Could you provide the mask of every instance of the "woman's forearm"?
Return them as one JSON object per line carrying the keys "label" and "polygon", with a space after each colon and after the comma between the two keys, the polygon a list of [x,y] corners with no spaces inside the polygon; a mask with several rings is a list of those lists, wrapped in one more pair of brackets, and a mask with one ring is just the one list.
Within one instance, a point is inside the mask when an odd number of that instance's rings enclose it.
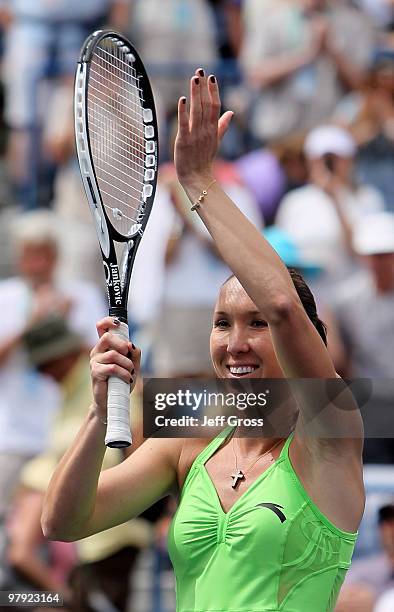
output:
{"label": "woman's forearm", "polygon": [[94,511],[98,481],[105,452],[104,440],[106,428],[92,407],[88,413],[75,441],[63,457],[56,469],[49,485],[45,498],[42,519],[42,528],[45,536],[50,539],[71,541],[79,537]]}
{"label": "woman's forearm", "polygon": [[[274,321],[290,301],[298,298],[289,274],[283,262],[258,230],[240,211],[217,183],[214,183],[198,209],[198,213],[209,231],[221,256],[240,281],[251,298],[256,304],[269,322]],[[212,181],[209,177],[205,177],[199,181],[184,183],[184,188],[191,202],[195,203],[202,191]]]}

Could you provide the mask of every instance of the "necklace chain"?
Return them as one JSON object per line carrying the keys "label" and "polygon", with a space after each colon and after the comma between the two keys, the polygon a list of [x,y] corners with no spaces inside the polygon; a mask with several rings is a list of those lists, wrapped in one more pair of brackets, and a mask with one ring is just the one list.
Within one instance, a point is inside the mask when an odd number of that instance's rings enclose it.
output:
{"label": "necklace chain", "polygon": [[246,471],[244,471],[238,468],[238,461],[237,456],[235,450],[235,436],[233,436],[232,443],[232,448],[235,460],[235,474],[231,477],[233,480],[232,488],[236,488],[239,481],[244,480],[246,476],[258,461],[265,457],[268,454],[274,450],[279,444],[283,442],[283,439],[279,439],[275,444],[263,453],[256,458],[248,467]]}

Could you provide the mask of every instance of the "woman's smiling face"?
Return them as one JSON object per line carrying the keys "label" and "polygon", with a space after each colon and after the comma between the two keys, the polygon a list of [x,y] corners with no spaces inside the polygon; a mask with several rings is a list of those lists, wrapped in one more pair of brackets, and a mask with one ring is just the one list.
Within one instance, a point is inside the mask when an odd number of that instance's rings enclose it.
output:
{"label": "woman's smiling face", "polygon": [[216,373],[219,378],[231,378],[235,379],[250,378],[282,378],[284,375],[276,357],[268,325],[237,279],[233,277],[221,287],[215,310],[210,342],[211,359]]}

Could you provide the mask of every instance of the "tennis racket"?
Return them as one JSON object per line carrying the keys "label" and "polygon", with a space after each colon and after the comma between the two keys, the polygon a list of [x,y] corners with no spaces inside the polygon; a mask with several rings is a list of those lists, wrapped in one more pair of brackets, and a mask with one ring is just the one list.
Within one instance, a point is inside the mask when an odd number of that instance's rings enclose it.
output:
{"label": "tennis racket", "polygon": [[[84,187],[96,229],[103,259],[110,315],[118,318],[122,323],[115,332],[128,340],[127,306],[130,281],[134,260],[150,214],[156,189],[158,157],[158,130],[153,96],[147,73],[139,56],[129,41],[117,32],[100,30],[93,33],[84,43],[77,69],[75,87],[75,128],[77,153]],[[105,442],[108,447],[121,448],[131,445],[130,418],[129,412],[130,398],[129,385],[117,377],[110,377],[108,384],[108,416]]]}

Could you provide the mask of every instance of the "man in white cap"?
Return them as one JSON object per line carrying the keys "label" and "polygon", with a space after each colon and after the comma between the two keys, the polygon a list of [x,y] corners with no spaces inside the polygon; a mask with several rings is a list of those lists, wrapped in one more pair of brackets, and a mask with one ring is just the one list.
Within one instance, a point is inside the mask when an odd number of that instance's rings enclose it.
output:
{"label": "man in white cap", "polygon": [[352,241],[353,226],[367,214],[383,210],[384,206],[383,198],[377,190],[371,186],[358,184],[354,176],[354,159],[357,149],[355,141],[348,131],[336,125],[324,125],[312,130],[306,138],[304,149],[309,168],[310,183],[289,193],[280,204],[276,221],[279,226],[290,235],[306,260],[314,261],[327,271],[313,289],[327,301],[331,301],[338,283],[347,278],[354,272],[355,262]]}
{"label": "man in white cap", "polygon": [[365,268],[342,286],[337,295],[335,310],[352,358],[352,372],[354,376],[377,378],[394,378],[394,214],[389,212],[381,212],[367,216],[354,227],[353,244],[355,252],[359,255]]}
{"label": "man in white cap", "polygon": [[[394,417],[392,409],[394,398],[394,348],[394,213],[380,212],[364,218],[355,226],[353,238],[353,247],[365,267],[351,279],[342,285],[338,292],[334,311],[351,365],[349,373],[352,377],[372,379],[373,394],[365,414],[366,438],[366,460],[392,462],[394,458],[392,439],[394,435]],[[369,439],[372,435],[378,439]]]}

